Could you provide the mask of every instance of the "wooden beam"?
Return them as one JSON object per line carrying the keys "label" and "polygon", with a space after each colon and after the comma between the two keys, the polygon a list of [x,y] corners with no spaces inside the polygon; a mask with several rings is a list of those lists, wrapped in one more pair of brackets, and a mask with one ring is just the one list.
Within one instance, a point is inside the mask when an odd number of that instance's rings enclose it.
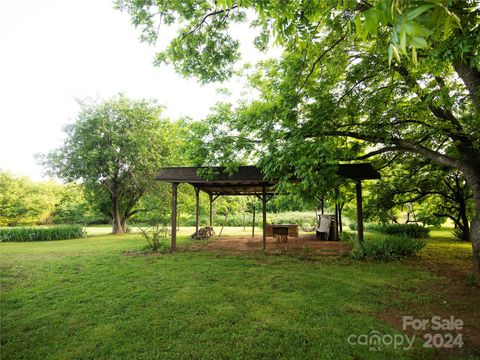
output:
{"label": "wooden beam", "polygon": [[362,195],[362,187],[361,180],[356,180],[356,196],[357,218],[357,235],[359,242],[363,242],[364,240],[364,235],[363,216]]}
{"label": "wooden beam", "polygon": [[267,201],[266,194],[266,190],[265,186],[262,186],[262,204],[263,220],[262,225],[263,223],[263,231],[262,244],[263,250],[266,250],[266,207]]}
{"label": "wooden beam", "polygon": [[195,214],[195,235],[199,234],[198,233],[199,223],[199,195],[200,189],[196,187],[195,188],[196,201]]}
{"label": "wooden beam", "polygon": [[174,252],[176,249],[176,233],[177,225],[176,227],[177,213],[177,193],[178,183],[172,183],[172,201],[171,222],[171,252]]}

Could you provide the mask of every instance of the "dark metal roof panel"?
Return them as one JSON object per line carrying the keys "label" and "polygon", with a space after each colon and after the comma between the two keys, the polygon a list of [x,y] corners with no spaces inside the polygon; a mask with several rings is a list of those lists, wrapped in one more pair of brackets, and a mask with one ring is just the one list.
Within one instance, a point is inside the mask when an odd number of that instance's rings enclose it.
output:
{"label": "dark metal roof panel", "polygon": [[[162,168],[155,177],[156,180],[172,182],[178,181],[179,182],[197,183],[224,182],[234,183],[243,182],[250,182],[258,183],[265,182],[263,174],[260,169],[255,166],[238,166],[238,171],[230,175],[224,172],[226,167],[214,167],[210,168],[202,167],[176,167]],[[212,180],[207,180],[203,177],[199,175],[199,171],[208,169],[213,170],[216,174]]]}
{"label": "dark metal roof panel", "polygon": [[[197,184],[205,186],[239,185],[241,184],[253,186],[265,185],[272,186],[276,184],[278,180],[266,180],[261,170],[255,166],[240,166],[236,172],[232,174],[225,173],[225,167],[219,167],[208,168],[204,167],[174,167],[162,168],[155,177],[156,180],[170,182]],[[356,180],[373,179],[380,179],[380,174],[375,170],[371,164],[367,163],[361,163],[359,164],[339,164],[337,172],[339,176]],[[207,180],[198,173],[205,169],[212,169],[216,174],[212,179]]]}

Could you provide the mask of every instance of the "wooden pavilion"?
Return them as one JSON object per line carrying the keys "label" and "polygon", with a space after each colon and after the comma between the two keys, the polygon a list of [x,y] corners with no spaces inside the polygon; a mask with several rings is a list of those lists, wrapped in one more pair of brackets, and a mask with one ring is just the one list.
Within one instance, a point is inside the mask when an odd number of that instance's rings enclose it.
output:
{"label": "wooden pavilion", "polygon": [[[177,191],[179,183],[188,183],[194,187],[196,195],[196,229],[198,233],[199,219],[199,194],[201,190],[209,195],[210,209],[210,226],[213,225],[212,203],[221,195],[253,195],[258,197],[262,200],[263,228],[263,235],[262,239],[263,249],[266,250],[266,203],[275,194],[275,190],[278,180],[267,180],[261,170],[255,166],[240,166],[236,172],[230,175],[226,173],[224,167],[207,168],[203,167],[174,167],[162,168],[155,177],[155,180],[172,183],[171,247],[171,251],[176,251]],[[380,179],[380,174],[368,163],[361,163],[357,164],[340,164],[337,171],[337,175],[356,181],[357,231],[359,240],[363,242],[363,219],[362,196],[362,180],[371,179]],[[215,176],[207,180],[198,173],[204,170],[213,170]]]}

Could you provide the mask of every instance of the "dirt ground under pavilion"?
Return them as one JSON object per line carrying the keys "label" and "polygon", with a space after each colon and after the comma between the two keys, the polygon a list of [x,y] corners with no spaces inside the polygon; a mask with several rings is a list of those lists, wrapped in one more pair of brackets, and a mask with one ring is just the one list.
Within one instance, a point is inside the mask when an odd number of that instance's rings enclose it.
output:
{"label": "dirt ground under pavilion", "polygon": [[[332,256],[342,256],[348,254],[350,250],[350,246],[344,242],[334,241],[324,241],[318,240],[314,234],[301,234],[297,237],[289,237],[287,241],[277,241],[275,238],[267,237],[266,242],[266,252],[308,252],[315,255]],[[229,236],[219,236],[215,235],[207,241],[196,240],[192,240],[192,245],[188,246],[192,250],[206,250],[216,252],[236,254],[262,252],[262,236],[256,236],[252,238],[251,235]]]}

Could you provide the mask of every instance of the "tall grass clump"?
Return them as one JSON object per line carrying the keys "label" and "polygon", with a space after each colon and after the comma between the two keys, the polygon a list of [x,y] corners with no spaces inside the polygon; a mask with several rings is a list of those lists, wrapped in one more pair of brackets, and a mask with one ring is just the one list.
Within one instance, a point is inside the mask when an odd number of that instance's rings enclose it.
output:
{"label": "tall grass clump", "polygon": [[84,228],[78,225],[64,225],[66,226],[44,227],[26,227],[4,228],[0,228],[0,242],[19,242],[42,241],[63,240],[70,239],[83,238],[86,234]]}
{"label": "tall grass clump", "polygon": [[426,241],[423,239],[414,238],[406,236],[379,236],[366,240],[362,243],[355,239],[352,243],[351,257],[358,259],[371,258],[377,260],[392,260],[414,255],[426,246]]}

